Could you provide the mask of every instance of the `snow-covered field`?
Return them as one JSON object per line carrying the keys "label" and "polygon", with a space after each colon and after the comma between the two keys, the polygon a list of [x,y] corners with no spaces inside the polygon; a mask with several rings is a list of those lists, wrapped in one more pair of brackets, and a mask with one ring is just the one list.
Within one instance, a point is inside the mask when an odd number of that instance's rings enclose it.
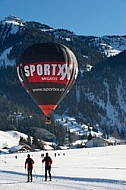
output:
{"label": "snow-covered field", "polygon": [[[37,190],[41,189],[46,190],[103,190],[126,190],[126,145],[120,145],[118,146],[114,146],[95,148],[63,150],[55,151],[48,151],[53,160],[52,169],[52,181],[44,182],[44,167],[41,161],[42,160],[41,155],[44,152],[32,152],[30,153],[35,162],[33,172],[33,182],[27,183],[27,178],[26,171],[24,168],[24,163],[28,153],[8,154],[4,154],[0,155],[0,190],[23,190],[21,189],[30,190]],[[55,158],[54,153],[58,154]],[[18,155],[16,160],[15,155]]]}

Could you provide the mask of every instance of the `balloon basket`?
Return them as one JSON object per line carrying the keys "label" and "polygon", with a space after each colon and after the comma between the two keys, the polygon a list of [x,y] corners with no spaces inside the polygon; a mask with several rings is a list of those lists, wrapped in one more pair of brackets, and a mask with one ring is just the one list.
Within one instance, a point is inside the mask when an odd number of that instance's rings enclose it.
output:
{"label": "balloon basket", "polygon": [[51,124],[51,120],[50,117],[45,117],[45,124]]}

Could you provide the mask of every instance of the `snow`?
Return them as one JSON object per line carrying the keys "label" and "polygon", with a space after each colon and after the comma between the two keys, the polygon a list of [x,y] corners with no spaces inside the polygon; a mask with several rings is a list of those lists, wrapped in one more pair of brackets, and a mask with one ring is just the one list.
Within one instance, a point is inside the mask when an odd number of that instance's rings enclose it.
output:
{"label": "snow", "polygon": [[6,18],[5,19],[3,22],[4,25],[4,23],[13,24],[15,27],[16,25],[19,26],[17,25],[24,26],[24,24],[26,24],[23,20],[17,17],[13,16],[9,15],[11,16],[9,16]]}
{"label": "snow", "polygon": [[92,45],[98,47],[99,51],[104,54],[108,57],[118,55],[118,54],[126,49],[126,36],[120,36],[114,35],[116,36],[108,36],[96,37],[92,37],[89,41],[89,45]]}
{"label": "snow", "polygon": [[[27,174],[24,168],[24,163],[28,153],[6,154],[0,154],[0,190],[21,190],[19,189],[32,190],[40,189],[47,190],[92,190],[126,190],[126,145],[120,145],[118,146],[114,146],[91,148],[76,149],[48,151],[49,155],[51,156],[53,161],[52,168],[52,181],[44,182],[44,166],[41,161],[42,159],[41,154],[46,152],[42,151],[34,152],[30,152],[31,157],[33,158],[35,162],[33,170],[33,182],[27,183]],[[55,158],[54,153],[57,153]],[[13,136],[11,144],[14,138]]]}
{"label": "snow", "polygon": [[70,130],[68,131],[73,132],[78,133],[78,132],[83,134],[85,133],[84,129],[82,132],[83,126],[83,125],[77,123],[75,119],[76,118],[70,117],[63,115],[63,118],[62,118],[57,115],[55,115],[55,120],[57,121],[62,125],[68,129],[66,130]]}
{"label": "snow", "polygon": [[15,60],[9,60],[8,57],[9,54],[12,49],[12,47],[11,47],[7,49],[0,55],[0,63],[1,67],[2,65],[6,66],[11,65],[12,66],[16,64]]}
{"label": "snow", "polygon": [[116,46],[114,50],[114,47],[111,46],[107,44],[101,43],[100,45],[100,49],[104,50],[104,54],[108,57],[118,55],[121,51],[120,49],[119,51],[117,47]]}
{"label": "snow", "polygon": [[13,145],[17,146],[19,143],[20,137],[22,137],[26,139],[28,136],[24,134],[17,131],[10,131],[4,132],[6,131],[0,131],[0,148],[6,147],[10,148],[9,147],[15,146]]}

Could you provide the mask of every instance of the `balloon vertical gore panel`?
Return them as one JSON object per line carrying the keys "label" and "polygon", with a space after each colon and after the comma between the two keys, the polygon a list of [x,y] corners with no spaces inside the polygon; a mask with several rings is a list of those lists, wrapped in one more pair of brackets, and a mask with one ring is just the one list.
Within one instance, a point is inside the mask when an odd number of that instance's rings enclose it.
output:
{"label": "balloon vertical gore panel", "polygon": [[22,54],[19,59],[19,61],[17,65],[17,73],[20,81],[22,85],[27,91],[34,100],[45,115],[45,116],[49,117],[50,114],[52,110],[55,110],[58,105],[61,101],[66,95],[72,86],[74,84],[77,77],[78,71],[78,65],[77,60],[75,56],[71,50],[65,46],[64,45],[52,42],[48,42],[46,43],[38,43],[31,46],[26,49]]}

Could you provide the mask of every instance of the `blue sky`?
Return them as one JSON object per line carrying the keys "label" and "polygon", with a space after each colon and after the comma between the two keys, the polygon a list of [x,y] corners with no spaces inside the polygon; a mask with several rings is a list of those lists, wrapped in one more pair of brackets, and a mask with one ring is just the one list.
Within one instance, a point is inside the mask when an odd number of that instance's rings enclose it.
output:
{"label": "blue sky", "polygon": [[56,29],[60,28],[67,29],[79,35],[84,35],[88,36],[92,35],[96,36],[111,35],[126,35],[126,0],[0,0],[0,20],[4,20],[4,18],[10,15],[16,16],[21,18],[26,21],[35,21],[43,23],[48,25]]}

